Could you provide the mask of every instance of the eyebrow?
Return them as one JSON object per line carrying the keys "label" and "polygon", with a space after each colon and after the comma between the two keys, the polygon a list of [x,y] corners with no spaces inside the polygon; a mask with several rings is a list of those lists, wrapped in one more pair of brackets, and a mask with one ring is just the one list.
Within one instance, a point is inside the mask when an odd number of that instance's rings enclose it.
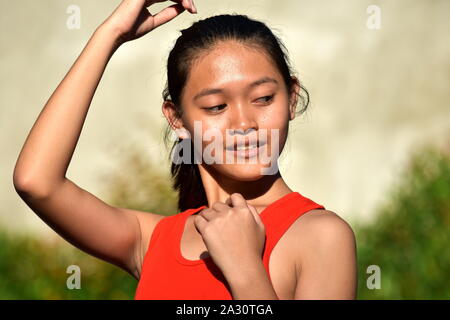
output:
{"label": "eyebrow", "polygon": [[[218,88],[206,88],[202,90],[199,93],[194,96],[193,100],[195,100],[206,95],[221,93],[225,90]],[[246,87],[251,88],[252,88],[265,83],[273,83],[278,84],[278,82],[276,79],[269,77],[265,77],[261,78],[251,83]]]}

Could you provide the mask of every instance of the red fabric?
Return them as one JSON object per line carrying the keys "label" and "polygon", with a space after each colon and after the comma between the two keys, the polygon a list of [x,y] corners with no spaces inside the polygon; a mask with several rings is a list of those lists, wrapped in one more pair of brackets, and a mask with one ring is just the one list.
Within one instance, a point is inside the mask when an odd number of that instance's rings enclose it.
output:
{"label": "red fabric", "polygon": [[[143,263],[141,275],[135,294],[135,300],[231,300],[232,298],[227,282],[219,268],[214,263],[211,257],[199,260],[187,260],[181,255],[180,246],[181,237],[187,217],[207,207],[202,205],[201,207],[187,210],[172,216],[165,217],[158,222],[151,237],[148,249]],[[266,241],[263,256],[263,262],[269,277],[269,258],[272,251],[278,241],[294,221],[303,214],[313,209],[326,209],[322,206],[296,192],[291,192],[269,205],[259,214],[266,228]]]}

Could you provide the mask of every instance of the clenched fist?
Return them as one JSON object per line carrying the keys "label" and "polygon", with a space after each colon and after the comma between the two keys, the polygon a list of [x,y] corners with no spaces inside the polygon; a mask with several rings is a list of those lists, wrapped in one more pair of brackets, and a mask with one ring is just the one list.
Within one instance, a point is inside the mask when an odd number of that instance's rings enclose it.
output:
{"label": "clenched fist", "polygon": [[265,242],[265,227],[258,213],[254,207],[247,203],[240,193],[233,193],[224,203],[220,202],[215,202],[211,207],[203,210],[194,217],[194,225],[202,237],[210,255],[216,264],[224,273],[247,261],[261,260]]}

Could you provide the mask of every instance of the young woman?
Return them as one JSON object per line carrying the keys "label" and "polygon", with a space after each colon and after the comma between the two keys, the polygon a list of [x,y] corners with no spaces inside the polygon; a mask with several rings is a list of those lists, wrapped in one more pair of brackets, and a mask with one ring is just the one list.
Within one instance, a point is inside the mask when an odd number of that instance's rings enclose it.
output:
{"label": "young woman", "polygon": [[[126,42],[136,39],[174,18],[185,10],[196,14],[195,5],[189,0],[174,0],[175,4],[152,16],[146,8],[155,3],[164,1],[124,0],[110,16],[99,26],[74,64],[46,104],[25,142],[14,171],[14,185],[20,196],[46,223],[67,240],[82,250],[122,268],[139,280],[135,299],[356,299],[356,247],[353,231],[341,217],[288,187],[277,168],[276,161],[286,142],[289,122],[306,109],[309,100],[300,94],[304,89],[297,78],[293,76],[282,44],[264,24],[241,15],[220,15],[201,20],[184,30],[170,53],[167,65],[168,76],[162,109],[171,130],[178,134],[172,165],[174,188],[179,191],[179,213],[168,217],[157,214],[110,206],[65,177],[67,169],[93,96],[107,63],[115,51]],[[297,112],[298,96],[303,103],[303,108]]]}

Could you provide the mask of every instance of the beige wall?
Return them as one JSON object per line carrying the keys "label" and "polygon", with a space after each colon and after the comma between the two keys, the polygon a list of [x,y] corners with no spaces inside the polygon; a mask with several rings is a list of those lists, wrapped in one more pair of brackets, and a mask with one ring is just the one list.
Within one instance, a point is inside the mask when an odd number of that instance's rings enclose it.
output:
{"label": "beige wall", "polygon": [[[288,144],[282,156],[281,171],[292,188],[351,221],[369,219],[410,154],[422,143],[443,144],[450,131],[450,93],[450,44],[448,40],[450,1],[419,1],[397,0],[383,1],[343,0],[275,1],[263,0],[229,1],[197,0],[198,15],[184,13],[173,21],[155,30],[149,35],[119,49],[110,61],[93,101],[67,175],[82,187],[99,196],[100,192],[99,173],[110,171],[122,149],[131,144],[138,144],[148,151],[148,156],[158,159],[163,155],[160,135],[165,123],[161,113],[161,93],[165,80],[165,62],[170,48],[179,34],[178,30],[189,26],[193,21],[218,13],[242,13],[261,20],[276,30],[288,49],[294,66],[311,95],[312,103],[307,114],[293,123]],[[120,1],[104,0],[45,0],[37,1],[27,0],[13,1],[1,0],[0,90],[0,223],[21,231],[53,232],[22,202],[13,189],[12,174],[16,159],[25,138],[44,104],[70,67],[95,29],[112,11]],[[66,27],[67,7],[73,3],[81,8],[81,30],[70,30]],[[381,8],[381,29],[369,30],[365,24],[369,16],[365,9],[373,3]],[[161,8],[166,4],[158,4],[151,8]]]}

